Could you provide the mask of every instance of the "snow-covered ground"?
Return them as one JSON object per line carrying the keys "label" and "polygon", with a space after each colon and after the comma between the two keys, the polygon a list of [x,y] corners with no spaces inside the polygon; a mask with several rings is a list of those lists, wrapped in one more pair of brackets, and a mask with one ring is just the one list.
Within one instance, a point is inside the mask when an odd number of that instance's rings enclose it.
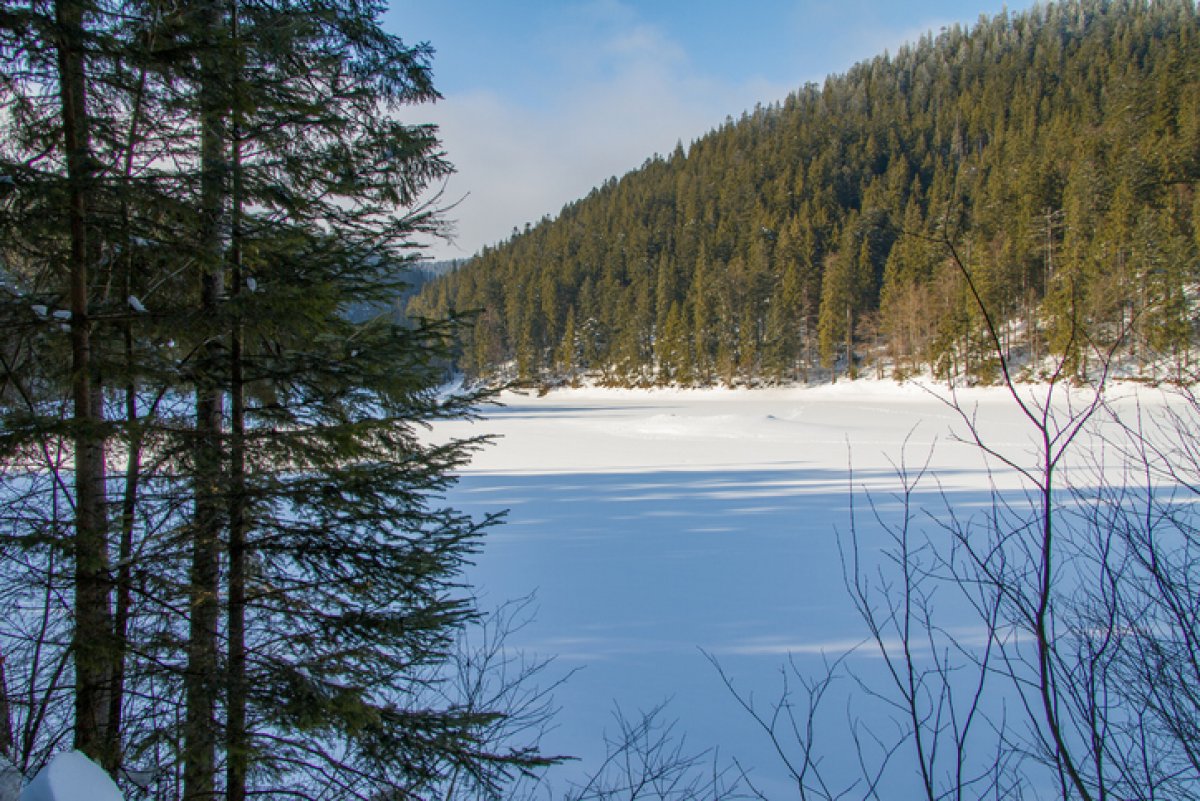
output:
{"label": "snow-covered ground", "polygon": [[[863,380],[815,388],[752,390],[559,390],[542,397],[509,394],[479,422],[438,425],[437,436],[499,435],[497,443],[479,454],[451,495],[452,504],[473,512],[510,509],[507,523],[493,530],[469,575],[485,606],[536,593],[537,618],[514,636],[511,646],[556,659],[560,671],[581,668],[556,695],[562,709],[546,749],[583,757],[583,771],[602,749],[601,735],[616,704],[629,715],[667,699],[690,751],[712,746],[752,767],[763,786],[788,796],[781,767],[763,738],[727,691],[704,652],[716,657],[739,688],[768,703],[780,690],[780,668],[791,656],[802,669],[820,672],[822,655],[837,656],[863,639],[865,631],[847,596],[838,541],[850,528],[852,498],[865,551],[877,550],[881,541],[867,499],[885,516],[894,512],[898,470],[930,466],[915,499],[933,514],[943,514],[948,503],[959,514],[990,505],[990,488],[1018,494],[1024,485],[1014,472],[984,459],[978,447],[958,440],[967,431],[960,414],[946,404],[946,390]],[[1037,466],[1036,432],[1007,394],[999,389],[960,390],[956,402],[973,417],[986,441],[1023,465]],[[1119,387],[1109,391],[1116,409],[1153,411],[1170,402],[1163,392]]]}
{"label": "snow-covered ground", "polygon": [[100,767],[78,751],[63,751],[58,754],[33,779],[20,794],[19,801],[123,801],[123,797],[109,776]]}

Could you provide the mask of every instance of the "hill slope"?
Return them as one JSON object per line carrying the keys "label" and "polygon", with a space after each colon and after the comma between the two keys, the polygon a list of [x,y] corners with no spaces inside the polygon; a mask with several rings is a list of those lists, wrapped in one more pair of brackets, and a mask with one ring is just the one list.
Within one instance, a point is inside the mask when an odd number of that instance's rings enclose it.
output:
{"label": "hill slope", "polygon": [[1200,16],[1191,1],[1073,0],[946,31],[793,93],[781,104],[759,108],[603,187],[427,286],[410,308],[419,315],[479,309],[477,324],[463,345],[461,368],[476,377],[502,371],[537,380],[569,379],[586,372],[618,385],[782,382],[811,379],[814,370],[853,371],[866,358],[901,372],[929,367],[948,379],[989,380],[997,369],[950,246],[964,262],[1015,355],[1033,365],[1046,352],[1067,353],[1073,369],[1086,371],[1090,354],[1116,344],[1148,371],[1186,371],[1195,334],[1192,289],[1200,272]]}

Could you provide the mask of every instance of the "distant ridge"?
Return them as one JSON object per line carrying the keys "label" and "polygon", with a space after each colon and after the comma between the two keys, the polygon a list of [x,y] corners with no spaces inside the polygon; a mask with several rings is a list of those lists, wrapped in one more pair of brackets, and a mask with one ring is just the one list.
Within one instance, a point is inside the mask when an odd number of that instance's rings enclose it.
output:
{"label": "distant ridge", "polygon": [[462,344],[461,368],[469,375],[555,383],[585,376],[614,385],[779,383],[822,380],[863,369],[901,375],[924,370],[955,381],[988,382],[996,378],[997,362],[948,244],[960,255],[1002,330],[1008,355],[1034,378],[1050,353],[1065,356],[1070,372],[1084,375],[1110,347],[1142,376],[1187,380],[1192,372],[1200,243],[1200,18],[1192,1],[1074,0],[948,29],[791,94],[783,103],[757,107],[692,143],[616,179],[427,285],[410,306],[421,315],[477,309],[476,323]]}

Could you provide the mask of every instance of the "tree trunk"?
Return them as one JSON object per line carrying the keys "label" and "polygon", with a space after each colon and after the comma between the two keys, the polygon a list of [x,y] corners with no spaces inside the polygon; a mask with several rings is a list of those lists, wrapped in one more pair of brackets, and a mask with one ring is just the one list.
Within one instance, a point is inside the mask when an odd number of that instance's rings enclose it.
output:
{"label": "tree trunk", "polygon": [[56,0],[55,13],[59,39],[57,60],[69,194],[68,222],[71,248],[68,256],[70,309],[71,375],[74,431],[72,440],[75,472],[74,601],[75,619],[71,645],[76,675],[74,747],[111,771],[117,766],[110,733],[108,696],[113,665],[111,598],[105,507],[104,441],[101,396],[93,365],[88,289],[89,281],[88,198],[94,167],[90,149],[86,77],[83,42],[84,4],[78,0]]}
{"label": "tree trunk", "polygon": [[[230,384],[231,428],[229,529],[228,561],[229,565],[227,625],[228,647],[227,652],[226,801],[245,801],[249,745],[246,724],[247,689],[245,632],[247,536],[248,516],[246,490],[244,367],[241,315],[233,323],[230,348]],[[242,247],[242,224],[243,184],[240,112],[237,92],[240,82],[242,65],[239,52],[236,59],[233,83],[235,95],[231,149],[231,178],[232,182],[230,264],[232,294],[236,298],[241,291],[243,283]],[[232,0],[231,29],[234,48],[240,48],[238,1]]]}
{"label": "tree trunk", "polygon": [[14,729],[9,705],[4,653],[0,650],[0,757],[6,757],[15,763],[15,748]]}
{"label": "tree trunk", "polygon": [[[136,387],[131,380],[126,389],[126,420],[131,432],[128,445],[118,547],[118,567],[115,588],[115,611],[113,643],[116,649],[109,698],[109,719],[113,725],[108,749],[116,760],[111,767],[105,766],[112,773],[116,773],[121,761],[121,744],[118,735],[125,692],[126,670],[126,657],[129,653],[128,630],[132,607],[133,538],[139,481],[141,470],[142,440],[138,431]],[[127,358],[131,364],[132,334],[126,329]]]}
{"label": "tree trunk", "polygon": [[855,380],[857,377],[857,370],[854,361],[854,349],[853,345],[854,327],[853,308],[847,303],[846,312],[845,338],[846,360],[846,367],[847,375],[850,380]]}
{"label": "tree trunk", "polygon": [[[194,509],[192,559],[189,579],[190,615],[184,746],[184,801],[211,801],[216,791],[217,702],[221,684],[218,647],[220,545],[223,513],[223,396],[220,364],[223,360],[216,336],[210,333],[198,351],[196,389],[196,434],[194,456]],[[210,322],[217,315],[224,283],[221,232],[227,166],[224,160],[225,105],[221,98],[220,10],[215,2],[209,2],[196,15],[201,28],[200,155],[201,182],[199,248],[201,269],[200,308],[203,321]]]}
{"label": "tree trunk", "polygon": [[[133,553],[135,521],[141,474],[143,441],[138,418],[134,321],[127,318],[122,326],[125,364],[125,422],[127,429],[127,453],[120,521],[117,572],[114,590],[115,612],[113,641],[116,652],[109,702],[112,740],[110,750],[119,758],[111,772],[117,771],[123,757],[119,734],[123,726],[123,711],[128,657],[131,651],[128,639],[128,631],[132,608]],[[145,94],[147,75],[144,68],[140,75],[131,115],[130,127],[125,145],[125,159],[122,177],[126,191],[130,188],[133,176],[133,164]],[[124,296],[134,297],[133,279],[135,268],[131,254],[127,254],[124,272]],[[131,238],[131,211],[127,197],[122,203],[122,226],[121,241],[129,242]]]}
{"label": "tree trunk", "polygon": [[[231,350],[232,387],[231,398],[231,426],[232,432],[230,472],[229,573],[227,624],[228,656],[226,748],[227,752],[227,801],[244,801],[248,760],[248,739],[246,727],[247,682],[246,677],[245,613],[246,599],[247,517],[245,475],[245,436],[242,346],[240,331],[234,331]],[[235,288],[239,269],[235,263]]]}

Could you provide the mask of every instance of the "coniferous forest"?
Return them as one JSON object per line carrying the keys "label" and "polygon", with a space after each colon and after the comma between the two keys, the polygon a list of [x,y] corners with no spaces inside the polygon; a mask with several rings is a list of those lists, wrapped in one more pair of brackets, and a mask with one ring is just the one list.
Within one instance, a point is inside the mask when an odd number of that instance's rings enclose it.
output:
{"label": "coniferous forest", "polygon": [[999,362],[966,276],[996,324],[1007,357],[1035,381],[1049,353],[1065,357],[1068,370],[1079,377],[1113,357],[1138,376],[1162,380],[1191,376],[1196,329],[1193,312],[1200,245],[1200,15],[1190,1],[1072,0],[945,30],[753,110],[666,156],[659,156],[491,248],[424,291],[410,307],[418,316],[474,311],[476,322],[460,343],[459,365],[467,375],[554,383],[586,377],[615,385],[732,385],[827,380],[862,372],[900,376],[925,371],[950,382],[986,383],[998,377]]}
{"label": "coniferous forest", "polygon": [[[1194,308],[1200,276],[1200,16],[1192,0],[1074,0],[950,29],[761,108],[631,172],[435,279],[413,272],[420,241],[444,227],[428,195],[451,170],[432,127],[404,121],[412,107],[436,100],[429,45],[411,45],[381,28],[382,3],[345,0],[25,0],[0,7],[0,679],[0,799],[67,747],[84,753],[133,796],[178,800],[500,798],[564,758],[538,745],[553,706],[535,680],[543,665],[516,660],[478,607],[465,572],[499,515],[462,512],[446,493],[487,436],[436,441],[425,433],[434,422],[472,418],[491,390],[445,390],[444,365],[453,359],[471,378],[556,383],[587,379],[620,385],[743,385],[929,372],[952,383],[989,383],[1006,357],[1034,381],[1050,362],[1079,377],[1116,364],[1153,380],[1196,380]],[[1192,788],[1196,767],[1194,525],[1174,506],[1130,507],[1124,486],[1089,495],[1095,530],[1124,536],[1126,545],[1096,558],[1102,591],[1120,575],[1139,604],[1109,607],[1111,632],[1148,620],[1153,636],[1123,638],[1142,650],[1066,654],[1051,614],[1055,467],[1100,398],[1059,436],[1042,416],[1038,503],[1014,531],[1043,531],[1036,567],[979,576],[997,590],[992,629],[1008,603],[1035,634],[1036,677],[1008,664],[1019,697],[1036,687],[1046,714],[1030,728],[1040,753],[998,726],[1002,753],[1046,755],[1066,798],[1132,797],[1144,774],[1150,798]],[[1140,728],[1109,727],[1132,707],[1159,716]],[[981,567],[1006,550],[1005,507],[995,550],[968,553]],[[1062,706],[1087,747],[1063,741]],[[1195,459],[1170,480],[1197,487]],[[575,798],[615,797],[586,782]],[[421,284],[404,320],[394,305]],[[1182,535],[1180,558],[1155,544]]]}

